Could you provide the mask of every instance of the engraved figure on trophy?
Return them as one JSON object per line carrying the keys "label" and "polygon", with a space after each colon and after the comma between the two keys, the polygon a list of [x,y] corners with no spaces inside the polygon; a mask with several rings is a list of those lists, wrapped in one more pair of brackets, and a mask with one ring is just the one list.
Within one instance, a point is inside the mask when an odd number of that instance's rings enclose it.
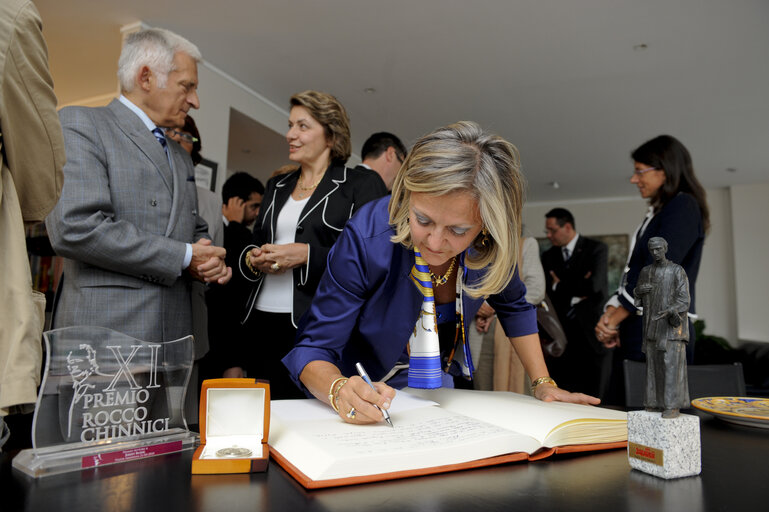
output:
{"label": "engraved figure on trophy", "polygon": [[649,239],[648,248],[655,261],[641,270],[637,285],[634,291],[635,305],[643,308],[643,343],[642,348],[647,360],[647,375],[644,405],[647,411],[662,412],[662,418],[678,418],[681,408],[686,408],[690,405],[686,364],[686,345],[689,340],[689,333],[687,313],[690,301],[687,275],[681,266],[669,261],[666,257],[668,245],[664,238],[657,237]]}
{"label": "engraved figure on trophy", "polygon": [[67,439],[71,438],[72,433],[73,413],[74,406],[91,390],[95,388],[94,384],[87,383],[87,379],[94,373],[103,376],[108,376],[99,371],[95,350],[89,344],[81,344],[79,348],[86,351],[85,357],[78,356],[69,351],[66,358],[67,369],[72,377],[72,387],[74,391],[74,395],[70,403],[68,419]]}
{"label": "engraved figure on trophy", "polygon": [[103,441],[108,439],[129,437],[157,431],[160,425],[149,424],[148,420],[155,416],[157,391],[160,386],[157,362],[160,345],[140,343],[130,338],[119,339],[113,335],[97,342],[80,343],[63,354],[66,373],[61,372],[59,404],[61,430],[65,442],[88,441]]}

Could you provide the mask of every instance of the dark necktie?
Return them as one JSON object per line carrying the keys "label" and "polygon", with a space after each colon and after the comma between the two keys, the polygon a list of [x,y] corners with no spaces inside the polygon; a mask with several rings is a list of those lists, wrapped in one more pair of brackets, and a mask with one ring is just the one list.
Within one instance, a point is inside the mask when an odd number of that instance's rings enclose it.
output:
{"label": "dark necktie", "polygon": [[164,133],[161,128],[156,127],[152,132],[155,137],[161,145],[165,152],[168,158],[168,152],[167,141]]}
{"label": "dark necktie", "polygon": [[568,261],[570,257],[569,249],[567,247],[563,247],[562,249],[564,261]]}

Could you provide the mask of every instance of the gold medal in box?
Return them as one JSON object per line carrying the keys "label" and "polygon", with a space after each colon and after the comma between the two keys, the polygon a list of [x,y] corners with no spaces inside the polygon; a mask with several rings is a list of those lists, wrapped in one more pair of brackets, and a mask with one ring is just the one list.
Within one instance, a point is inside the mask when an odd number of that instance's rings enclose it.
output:
{"label": "gold medal in box", "polygon": [[192,467],[192,474],[246,473],[266,471],[269,459],[268,445],[270,399],[269,384],[251,379],[210,379],[203,382],[201,390],[199,420],[201,443],[193,456]]}

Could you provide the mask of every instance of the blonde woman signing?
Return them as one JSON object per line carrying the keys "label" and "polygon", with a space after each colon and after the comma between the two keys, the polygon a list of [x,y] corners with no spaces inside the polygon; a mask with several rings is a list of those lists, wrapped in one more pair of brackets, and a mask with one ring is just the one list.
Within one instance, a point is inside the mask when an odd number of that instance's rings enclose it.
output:
{"label": "blonde woman signing", "polygon": [[287,136],[290,160],[301,165],[298,170],[269,179],[259,214],[255,222],[253,244],[240,256],[240,271],[245,278],[254,282],[254,288],[247,306],[248,313],[246,329],[253,334],[241,343],[225,376],[242,376],[244,368],[250,377],[270,380],[272,398],[303,397],[279,361],[293,347],[297,323],[308,308],[325,269],[328,253],[350,217],[364,204],[387,193],[385,185],[377,173],[344,167],[351,151],[349,120],[344,108],[333,95],[315,91],[306,91],[292,96]]}
{"label": "blonde woman signing", "polygon": [[[451,387],[454,378],[469,378],[473,368],[465,338],[469,323],[485,298],[494,309],[533,382],[535,397],[548,401],[557,400],[596,404],[598,399],[558,388],[548,374],[537,333],[535,308],[524,301],[525,289],[518,276],[515,263],[518,254],[523,182],[516,149],[502,138],[484,133],[475,123],[461,122],[435,131],[418,141],[396,177],[391,197],[369,203],[350,221],[329,255],[329,265],[311,306],[298,329],[296,346],[283,360],[296,383],[322,401],[330,404],[347,423],[372,423],[383,419],[375,405],[387,409],[398,387]],[[375,382],[376,392],[356,375],[355,362],[361,362]]]}

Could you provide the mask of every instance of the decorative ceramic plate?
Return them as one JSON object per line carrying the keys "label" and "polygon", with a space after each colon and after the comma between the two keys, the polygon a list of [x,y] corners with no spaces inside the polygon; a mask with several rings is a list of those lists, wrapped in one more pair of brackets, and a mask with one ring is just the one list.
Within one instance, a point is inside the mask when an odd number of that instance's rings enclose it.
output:
{"label": "decorative ceramic plate", "polygon": [[692,406],[696,408],[714,415],[720,419],[734,423],[762,428],[769,428],[769,399],[763,398],[735,397],[708,397],[706,398],[699,398],[692,401]]}

